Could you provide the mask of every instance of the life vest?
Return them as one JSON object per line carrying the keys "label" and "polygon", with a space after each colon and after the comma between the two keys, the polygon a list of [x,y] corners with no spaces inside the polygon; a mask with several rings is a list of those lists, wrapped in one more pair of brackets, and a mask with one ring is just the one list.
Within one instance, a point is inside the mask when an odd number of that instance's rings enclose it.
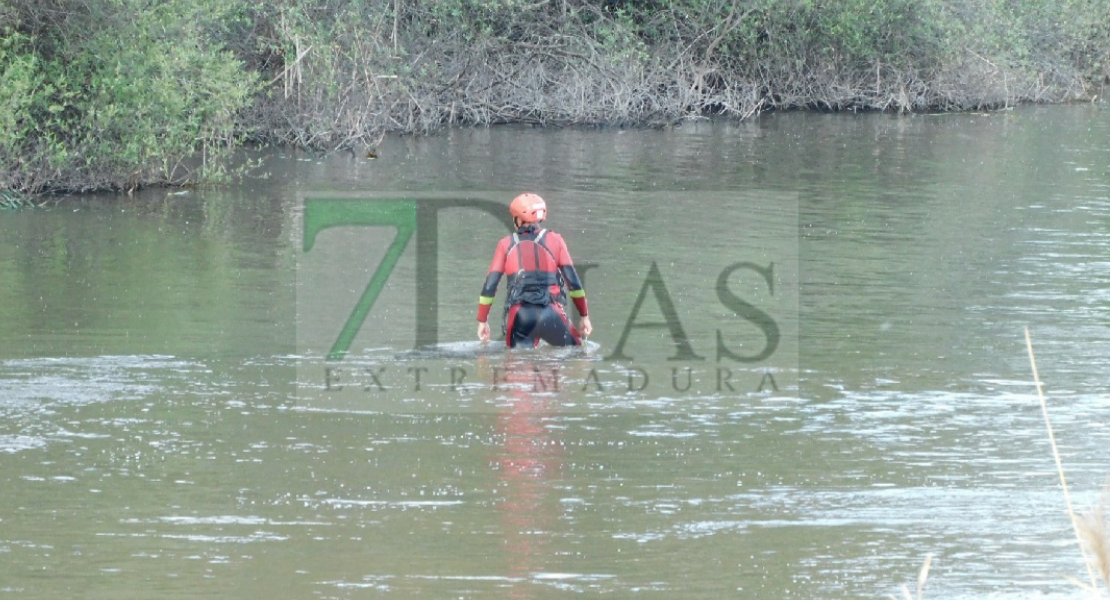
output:
{"label": "life vest", "polygon": [[506,265],[516,264],[517,270],[509,276],[506,309],[517,304],[529,304],[546,306],[554,302],[565,305],[567,301],[566,286],[554,255],[543,242],[548,230],[542,229],[534,234],[526,234],[514,233],[506,257]]}

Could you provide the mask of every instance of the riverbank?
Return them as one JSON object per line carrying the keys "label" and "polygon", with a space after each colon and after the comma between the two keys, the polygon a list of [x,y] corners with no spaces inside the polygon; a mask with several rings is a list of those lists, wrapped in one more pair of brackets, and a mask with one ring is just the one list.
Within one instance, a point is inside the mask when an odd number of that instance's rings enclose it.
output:
{"label": "riverbank", "polygon": [[973,2],[734,0],[575,1],[453,0],[442,2],[280,2],[266,3],[166,0],[158,2],[60,0],[58,11],[0,0],[0,72],[5,82],[0,103],[0,190],[21,192],[115,190],[228,179],[227,156],[243,143],[284,144],[324,151],[373,148],[385,133],[427,134],[444,127],[502,124],[659,126],[709,114],[744,120],[770,110],[879,110],[892,112],[982,110],[1035,102],[1064,102],[1095,99],[1110,76],[1110,30],[1099,15],[1110,14],[1110,0],[1062,0],[1015,7]]}

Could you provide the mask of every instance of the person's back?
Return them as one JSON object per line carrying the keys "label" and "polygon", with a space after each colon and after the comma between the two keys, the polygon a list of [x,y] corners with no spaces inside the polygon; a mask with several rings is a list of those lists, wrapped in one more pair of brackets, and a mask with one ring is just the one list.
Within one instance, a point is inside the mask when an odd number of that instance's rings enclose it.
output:
{"label": "person's back", "polygon": [[576,345],[581,343],[580,333],[569,321],[563,307],[568,294],[581,316],[582,335],[589,335],[592,329],[587,312],[585,293],[562,236],[539,227],[546,216],[546,204],[537,194],[526,193],[515,197],[510,206],[517,232],[499,241],[480,296],[478,316],[478,336],[483,341],[489,341],[488,314],[502,275],[509,278],[505,317],[503,325],[507,345],[511,347],[530,342],[533,347],[542,339],[553,345]]}

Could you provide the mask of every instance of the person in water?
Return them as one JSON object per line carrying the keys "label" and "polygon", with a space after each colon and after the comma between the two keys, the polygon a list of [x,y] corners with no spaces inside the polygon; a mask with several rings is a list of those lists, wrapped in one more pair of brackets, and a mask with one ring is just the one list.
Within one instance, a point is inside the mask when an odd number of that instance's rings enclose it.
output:
{"label": "person in water", "polygon": [[[508,275],[508,294],[503,328],[507,346],[512,347],[524,344],[534,347],[542,340],[557,346],[579,345],[592,331],[584,290],[562,236],[539,227],[546,216],[546,203],[535,193],[523,193],[514,198],[509,207],[517,232],[502,239],[497,246],[480,296],[478,312],[478,338],[483,341],[490,340],[490,329],[487,319],[502,275]],[[563,306],[569,294],[580,316],[581,333],[570,323]]]}

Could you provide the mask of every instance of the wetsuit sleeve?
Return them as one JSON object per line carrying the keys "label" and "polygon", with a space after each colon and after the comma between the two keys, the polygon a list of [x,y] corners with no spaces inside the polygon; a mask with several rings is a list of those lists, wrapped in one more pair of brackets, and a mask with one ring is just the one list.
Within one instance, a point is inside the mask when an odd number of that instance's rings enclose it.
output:
{"label": "wetsuit sleeve", "polygon": [[510,238],[506,237],[501,240],[496,249],[480,295],[477,318],[478,322],[486,322],[500,281],[504,273],[505,257],[508,251],[509,242]]}
{"label": "wetsuit sleeve", "polygon": [[556,262],[566,282],[568,290],[568,295],[574,303],[581,316],[588,316],[588,310],[585,291],[574,266],[565,242],[562,237],[556,234],[557,243]]}

